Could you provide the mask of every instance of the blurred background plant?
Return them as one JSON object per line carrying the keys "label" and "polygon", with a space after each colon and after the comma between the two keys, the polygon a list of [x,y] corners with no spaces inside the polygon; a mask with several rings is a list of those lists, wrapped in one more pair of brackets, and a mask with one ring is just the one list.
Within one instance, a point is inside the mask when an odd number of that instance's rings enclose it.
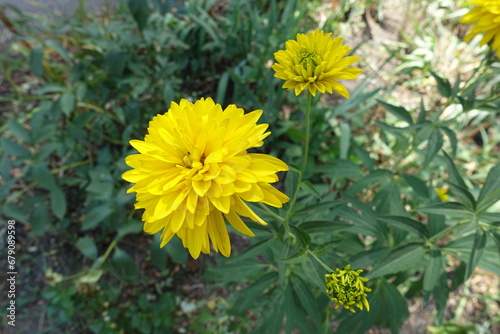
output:
{"label": "blurred background plant", "polygon": [[[11,6],[1,6],[0,18],[11,35],[0,56],[2,132],[0,158],[0,212],[3,221],[17,220],[19,313],[17,332],[174,333],[321,332],[362,333],[371,330],[414,333],[434,332],[447,334],[451,330],[482,333],[500,331],[498,278],[500,274],[499,155],[500,64],[488,47],[478,47],[480,38],[462,42],[468,27],[457,22],[466,11],[452,0],[398,1],[303,0],[215,1],[129,0],[95,14],[85,11],[84,0],[72,16],[65,18],[47,10],[45,17],[24,13]],[[282,48],[285,41],[317,26],[344,37],[360,60],[364,76],[350,84],[351,98],[345,101],[334,95],[321,97],[312,113],[312,134],[309,164],[294,216],[293,240],[285,239],[280,224],[272,219],[286,211],[263,211],[258,205],[252,208],[271,223],[267,228],[251,225],[257,236],[249,239],[230,234],[236,253],[229,260],[213,254],[192,262],[177,239],[159,249],[159,236],[145,235],[121,175],[127,169],[123,158],[133,152],[127,141],[143,137],[150,118],[167,110],[170,102],[210,96],[223,105],[234,103],[247,110],[264,109],[262,121],[269,123],[272,134],[263,149],[295,166],[302,155],[304,99],[282,89],[271,68],[273,53]],[[373,290],[368,296],[372,311],[354,313],[332,309],[324,292],[324,271],[313,258],[318,257],[333,267],[363,268]],[[291,171],[279,186],[291,193],[297,182],[297,172]],[[437,188],[447,188],[449,197],[445,203],[436,193]]]}

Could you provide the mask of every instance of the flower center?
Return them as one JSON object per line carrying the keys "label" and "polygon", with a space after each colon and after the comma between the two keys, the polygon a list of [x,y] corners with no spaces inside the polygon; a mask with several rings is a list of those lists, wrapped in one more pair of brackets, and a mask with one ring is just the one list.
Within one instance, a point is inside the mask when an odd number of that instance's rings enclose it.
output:
{"label": "flower center", "polygon": [[192,156],[190,152],[188,152],[186,156],[182,157],[184,158],[182,159],[184,164],[179,166],[182,166],[188,169],[193,169],[193,168],[197,169],[201,169],[204,165],[205,158],[206,158],[204,154],[203,153],[199,160],[200,161],[193,160]]}
{"label": "flower center", "polygon": [[312,65],[313,68],[317,66],[318,64],[318,56],[317,52],[304,50],[305,51],[300,52],[299,57],[299,62],[304,69],[307,69],[307,65]]}

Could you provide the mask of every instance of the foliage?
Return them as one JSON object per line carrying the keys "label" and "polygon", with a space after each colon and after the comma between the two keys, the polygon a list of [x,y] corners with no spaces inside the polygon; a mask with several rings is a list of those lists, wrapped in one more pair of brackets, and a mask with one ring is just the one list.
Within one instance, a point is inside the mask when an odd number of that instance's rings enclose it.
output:
{"label": "foliage", "polygon": [[[436,23],[431,16],[418,26],[416,39],[407,38],[393,48],[391,57],[400,60],[392,75],[397,78],[412,77],[402,85],[415,92],[425,84],[434,87],[416,108],[396,100],[395,86],[374,85],[376,72],[351,91],[351,98],[332,105],[331,100],[315,98],[311,112],[311,139],[307,169],[298,167],[303,155],[305,98],[283,90],[270,67],[273,54],[298,33],[317,27],[314,11],[306,1],[192,1],[127,1],[97,17],[79,9],[70,20],[50,19],[28,15],[9,7],[8,23],[15,36],[0,61],[10,93],[1,97],[4,120],[0,142],[0,212],[3,221],[17,220],[19,241],[43,251],[40,259],[23,257],[25,275],[32,275],[30,266],[44,273],[34,297],[22,296],[24,306],[41,297],[47,305],[48,332],[57,330],[129,333],[174,332],[181,327],[194,332],[289,333],[294,329],[304,333],[330,333],[334,321],[337,333],[362,333],[375,326],[387,327],[396,334],[409,314],[406,299],[419,296],[436,305],[435,332],[448,332],[451,327],[466,331],[465,326],[447,323],[445,309],[450,293],[466,282],[477,266],[499,275],[500,239],[500,166],[498,162],[500,90],[500,65],[492,52],[472,41],[467,65],[476,60],[474,73],[460,73],[452,78],[443,74],[433,47],[441,46],[439,36],[429,32]],[[142,236],[142,224],[132,206],[134,199],[120,177],[127,169],[123,159],[132,152],[128,140],[142,137],[150,118],[167,110],[170,101],[212,96],[219,104],[234,103],[247,110],[264,109],[262,121],[268,123],[273,133],[265,152],[282,158],[291,168],[280,185],[291,198],[298,188],[297,201],[280,209],[251,206],[270,226],[247,223],[256,234],[250,245],[228,259],[205,257],[203,279],[229,292],[227,298],[208,299],[193,306],[199,314],[185,326],[173,315],[186,305],[180,283],[198,269],[178,240],[173,240],[161,250],[159,236]],[[323,262],[336,269],[350,264],[354,270],[363,269],[369,291],[370,312],[333,311],[325,287]],[[349,1],[341,1],[339,14],[323,23],[327,27],[340,20],[349,25]],[[437,0],[450,14],[437,18],[441,31],[448,29],[443,20],[458,21],[454,5]],[[447,50],[451,54],[464,47],[455,35]],[[443,202],[434,189],[448,188],[449,201]],[[364,1],[367,10],[382,6],[372,1]]]}

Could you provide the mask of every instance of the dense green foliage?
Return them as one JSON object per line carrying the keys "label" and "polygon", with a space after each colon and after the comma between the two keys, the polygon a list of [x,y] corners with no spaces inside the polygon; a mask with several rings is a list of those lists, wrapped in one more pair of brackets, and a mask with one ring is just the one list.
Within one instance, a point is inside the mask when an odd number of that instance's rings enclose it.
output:
{"label": "dense green foliage", "polygon": [[[408,316],[407,299],[419,296],[435,302],[437,326],[444,324],[447,296],[469,278],[477,266],[500,276],[500,173],[499,154],[500,65],[488,48],[477,53],[482,60],[471,76],[449,80],[416,45],[408,44],[408,50],[393,49],[391,56],[401,62],[393,74],[413,77],[405,84],[411,89],[418,86],[418,77],[432,78],[435,91],[418,109],[395,104],[394,88],[370,84],[377,73],[370,73],[351,93],[351,98],[335,104],[317,97],[312,111],[312,135],[308,168],[304,171],[305,180],[298,186],[298,168],[303,153],[305,97],[284,91],[270,68],[274,52],[283,47],[285,41],[318,25],[313,8],[305,1],[136,1],[131,0],[97,17],[79,9],[70,20],[32,18],[11,8],[8,17],[17,33],[0,61],[10,93],[0,97],[3,120],[0,156],[0,212],[3,221],[14,218],[18,223],[18,243],[26,246],[19,258],[20,307],[27,311],[40,298],[48,305],[45,332],[170,333],[185,325],[190,333],[277,333],[295,328],[304,333],[328,333],[334,321],[337,333],[362,333],[377,324],[396,333]],[[261,122],[269,123],[272,134],[262,149],[286,161],[292,167],[279,185],[290,195],[300,186],[299,200],[293,208],[271,209],[256,205],[251,207],[270,224],[266,227],[248,223],[257,235],[250,240],[232,239],[252,243],[227,259],[213,254],[193,263],[177,239],[159,249],[159,236],[145,235],[121,174],[128,169],[123,158],[134,152],[127,142],[142,137],[151,117],[168,109],[169,102],[210,96],[223,105],[234,103],[247,110],[264,109]],[[316,257],[334,268],[350,264],[353,269],[364,269],[372,291],[368,296],[371,312],[334,311],[325,292],[324,272]],[[201,301],[182,287],[200,279],[199,269],[211,293]],[[348,22],[356,9],[341,1],[341,14],[323,24],[335,30],[335,20]],[[286,234],[279,218],[292,213],[290,234]],[[445,186],[451,198],[443,203],[434,190]],[[179,312],[198,309],[186,326]],[[216,287],[226,289],[224,297],[214,297]],[[416,32],[422,39],[429,33],[422,27]],[[22,315],[28,324],[31,314]]]}

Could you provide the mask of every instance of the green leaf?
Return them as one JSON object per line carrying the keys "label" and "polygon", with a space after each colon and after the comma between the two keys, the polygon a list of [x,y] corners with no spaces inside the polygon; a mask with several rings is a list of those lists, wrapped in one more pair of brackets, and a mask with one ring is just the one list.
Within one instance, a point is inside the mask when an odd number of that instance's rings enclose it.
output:
{"label": "green leaf", "polygon": [[419,208],[416,210],[426,213],[441,215],[446,215],[451,217],[455,217],[462,218],[465,216],[473,216],[473,212],[472,212],[466,207],[463,204],[455,202],[446,202],[444,203],[440,203],[432,205],[427,207]]}
{"label": "green leaf", "polygon": [[[31,215],[31,219],[29,221],[31,228],[30,235],[31,237],[43,235],[46,231],[50,221],[50,217],[46,205],[38,205],[33,211]],[[8,215],[11,217],[13,216]]]}
{"label": "green leaf", "polygon": [[157,268],[163,271],[167,268],[167,261],[168,255],[165,249],[160,248],[161,240],[162,242],[161,238],[160,233],[157,233],[153,235],[153,241],[150,246],[150,251],[152,262]]}
{"label": "green leaf", "polygon": [[137,24],[140,31],[143,31],[146,26],[148,20],[149,14],[149,12],[148,1],[138,0],[129,0],[128,2],[128,6],[131,13],[133,17]]}
{"label": "green leaf", "polygon": [[415,268],[416,263],[420,261],[425,253],[424,244],[422,243],[411,243],[401,246],[394,250],[382,261],[374,266],[374,269],[369,272],[365,277],[371,279],[383,276],[388,274],[392,274],[412,268]]}
{"label": "green leaf", "polygon": [[6,180],[10,179],[11,170],[12,166],[11,165],[10,160],[7,155],[3,155],[1,159],[0,160],[0,174],[3,179]]}
{"label": "green leaf", "polygon": [[31,152],[23,146],[17,143],[5,138],[1,138],[0,141],[2,148],[5,152],[6,154],[18,157],[25,158],[30,158],[31,156]]}
{"label": "green leaf", "polygon": [[340,153],[339,155],[340,159],[347,159],[350,145],[351,137],[351,129],[349,124],[345,122],[341,122],[339,125],[340,129]]}
{"label": "green leaf", "polygon": [[[52,190],[58,188],[56,184],[54,176],[53,176],[48,168],[44,162],[38,162],[33,166],[32,170],[32,174],[34,181],[38,182],[39,186],[40,186],[48,190]],[[56,194],[59,195],[61,194]]]}
{"label": "green leaf", "polygon": [[305,222],[299,225],[300,228],[310,234],[315,233],[333,233],[336,231],[345,229],[350,227],[353,225],[346,222],[340,221],[308,221],[310,222]]}
{"label": "green leaf", "polygon": [[243,314],[256,306],[256,300],[262,298],[263,290],[269,289],[278,279],[278,275],[275,271],[262,275],[258,280],[251,284],[247,286],[244,290],[239,293],[235,303],[232,308],[232,312],[236,314]]}
{"label": "green leaf", "polygon": [[81,237],[83,238],[79,238],[77,242],[75,243],[75,247],[86,257],[90,259],[96,259],[98,254],[97,248],[93,239],[89,237]]}
{"label": "green leaf", "polygon": [[66,199],[64,192],[58,187],[56,186],[50,190],[51,205],[51,209],[54,214],[57,218],[62,219],[65,215],[67,210],[67,206]]}
{"label": "green leaf", "polygon": [[367,188],[372,187],[388,180],[393,175],[391,171],[383,169],[379,169],[374,171],[367,175],[362,178],[349,187],[348,192],[350,194],[355,194]]}
{"label": "green leaf", "polygon": [[418,195],[425,198],[429,198],[429,192],[428,188],[424,182],[418,178],[412,175],[406,174],[402,174],[401,176],[406,182],[415,192]]}
{"label": "green leaf", "polygon": [[[392,333],[399,333],[401,326],[408,316],[408,307],[406,299],[400,293],[395,285],[390,283],[385,280],[382,280],[379,286],[382,297],[382,305],[379,310],[380,314],[385,318],[384,322],[388,323]],[[383,315],[390,314],[390,317],[383,316]]]}
{"label": "green leaf", "polygon": [[459,173],[457,169],[455,164],[448,154],[444,151],[443,150],[443,154],[445,158],[445,160],[447,164],[448,178],[450,182],[459,186],[462,188],[467,189],[467,187],[465,183]]}
{"label": "green leaf", "polygon": [[424,273],[423,287],[424,291],[429,291],[429,292],[433,291],[436,285],[439,278],[444,272],[443,260],[443,256],[438,248],[433,247],[430,252],[430,258],[427,264],[426,269]]}
{"label": "green leaf", "polygon": [[469,261],[467,263],[467,268],[465,272],[464,280],[467,280],[470,276],[479,262],[483,253],[484,248],[486,243],[486,234],[482,228],[478,226],[476,230],[475,238],[474,239],[474,243],[469,257]]}
{"label": "green leaf", "polygon": [[384,222],[393,226],[409,232],[414,233],[421,236],[425,238],[429,237],[429,232],[426,226],[420,222],[407,217],[399,216],[387,215],[389,216],[381,216],[377,217],[377,220]]}
{"label": "green leaf", "polygon": [[454,131],[446,127],[441,127],[440,129],[445,133],[448,138],[449,139],[452,150],[452,154],[455,155],[456,155],[458,143],[458,140]]}
{"label": "green leaf", "polygon": [[226,99],[227,90],[229,79],[229,72],[225,71],[221,76],[218,83],[216,99],[217,103],[224,105],[225,97]]}
{"label": "green leaf", "polygon": [[442,78],[432,71],[430,71],[431,74],[435,79],[436,80],[438,87],[439,94],[446,98],[450,98],[452,90],[450,82],[446,79]]}
{"label": "green leaf", "polygon": [[133,283],[138,281],[139,275],[139,270],[136,262],[124,251],[117,247],[116,247],[111,261],[112,267],[111,271],[118,279],[128,283]]}
{"label": "green leaf", "polygon": [[179,264],[186,264],[188,260],[188,253],[187,249],[183,246],[181,240],[178,238],[173,238],[165,245],[165,249],[168,255],[173,262]]}
{"label": "green leaf", "polygon": [[16,121],[12,119],[9,119],[7,124],[9,129],[13,136],[17,137],[18,138],[22,141],[29,144],[31,142],[31,138],[29,132],[20,124]]}
{"label": "green leaf", "polygon": [[95,227],[112,213],[112,209],[106,204],[92,208],[89,212],[88,212],[84,219],[82,223],[81,228],[83,231],[91,229]]}
{"label": "green leaf", "polygon": [[302,247],[306,248],[310,245],[311,239],[311,238],[307,232],[296,226],[292,225],[290,225],[290,231],[294,234],[301,245]]}
{"label": "green leaf", "polygon": [[450,182],[446,181],[444,182],[449,185],[450,190],[451,194],[457,197],[463,205],[464,204],[469,210],[474,211],[476,207],[476,202],[473,196],[467,189]]}
{"label": "green leaf", "polygon": [[290,279],[292,290],[298,298],[299,305],[305,310],[318,329],[321,322],[319,315],[321,314],[319,310],[317,301],[312,292],[312,290],[299,276],[295,275],[291,275]]}
{"label": "green leaf", "polygon": [[45,41],[45,45],[50,48],[54,51],[65,60],[68,62],[71,62],[72,60],[70,53],[65,49],[63,47],[60,43],[54,40],[50,39],[46,40]]}
{"label": "green leaf", "polygon": [[291,170],[287,172],[285,180],[285,189],[287,194],[292,194],[295,192],[298,182],[298,172]]}
{"label": "green leaf", "polygon": [[307,250],[308,249],[304,248],[289,257],[285,259],[280,260],[280,262],[289,264],[293,264],[300,263],[307,260],[308,258]]}
{"label": "green leaf", "polygon": [[76,98],[72,91],[66,91],[60,98],[59,103],[62,111],[66,116],[70,116],[75,107]]}
{"label": "green leaf", "polygon": [[340,201],[324,201],[326,202],[321,202],[309,205],[299,210],[294,212],[293,216],[295,217],[293,218],[298,218],[304,216],[309,216],[313,214],[314,213],[318,213],[333,209],[334,208],[339,206],[343,203]]}
{"label": "green leaf", "polygon": [[393,105],[379,100],[377,100],[379,104],[380,104],[388,111],[399,119],[404,121],[411,125],[413,122],[412,118],[410,114],[405,108],[398,106]]}
{"label": "green leaf", "polygon": [[[125,56],[123,52],[115,51],[111,51],[106,54],[106,62],[109,74],[112,77],[118,78],[122,76],[125,68],[126,62]],[[145,0],[144,3],[148,3]]]}
{"label": "green leaf", "polygon": [[319,199],[321,199],[321,197],[317,190],[315,189],[314,185],[310,182],[306,180],[303,180],[301,184],[302,189],[303,189],[307,192],[316,197]]}
{"label": "green leaf", "polygon": [[500,200],[500,164],[498,164],[492,168],[491,168],[485,181],[478,198],[478,205],[477,203],[478,211],[485,211],[494,204]]}
{"label": "green leaf", "polygon": [[433,159],[441,149],[444,143],[443,136],[439,130],[440,129],[433,129],[429,138],[427,147],[424,153],[424,159],[423,168],[427,167],[428,165]]}
{"label": "green leaf", "polygon": [[36,76],[41,77],[43,76],[44,69],[42,64],[43,58],[43,49],[41,45],[36,45],[33,49],[30,56],[30,66],[33,72]]}
{"label": "green leaf", "polygon": [[271,237],[260,241],[254,244],[242,252],[238,254],[238,256],[228,260],[227,263],[230,264],[236,263],[244,259],[249,258],[262,253],[262,252],[270,247],[273,243],[277,241],[277,239],[273,237]]}
{"label": "green leaf", "polygon": [[117,236],[116,235],[117,241],[121,239],[125,236],[129,234],[135,234],[140,233],[143,229],[143,223],[140,221],[136,219],[130,219],[125,222],[125,224],[119,226]]}
{"label": "green leaf", "polygon": [[373,171],[375,167],[375,163],[374,161],[370,156],[369,152],[354,143],[350,143],[353,148],[356,154],[361,160],[366,169],[371,172]]}

